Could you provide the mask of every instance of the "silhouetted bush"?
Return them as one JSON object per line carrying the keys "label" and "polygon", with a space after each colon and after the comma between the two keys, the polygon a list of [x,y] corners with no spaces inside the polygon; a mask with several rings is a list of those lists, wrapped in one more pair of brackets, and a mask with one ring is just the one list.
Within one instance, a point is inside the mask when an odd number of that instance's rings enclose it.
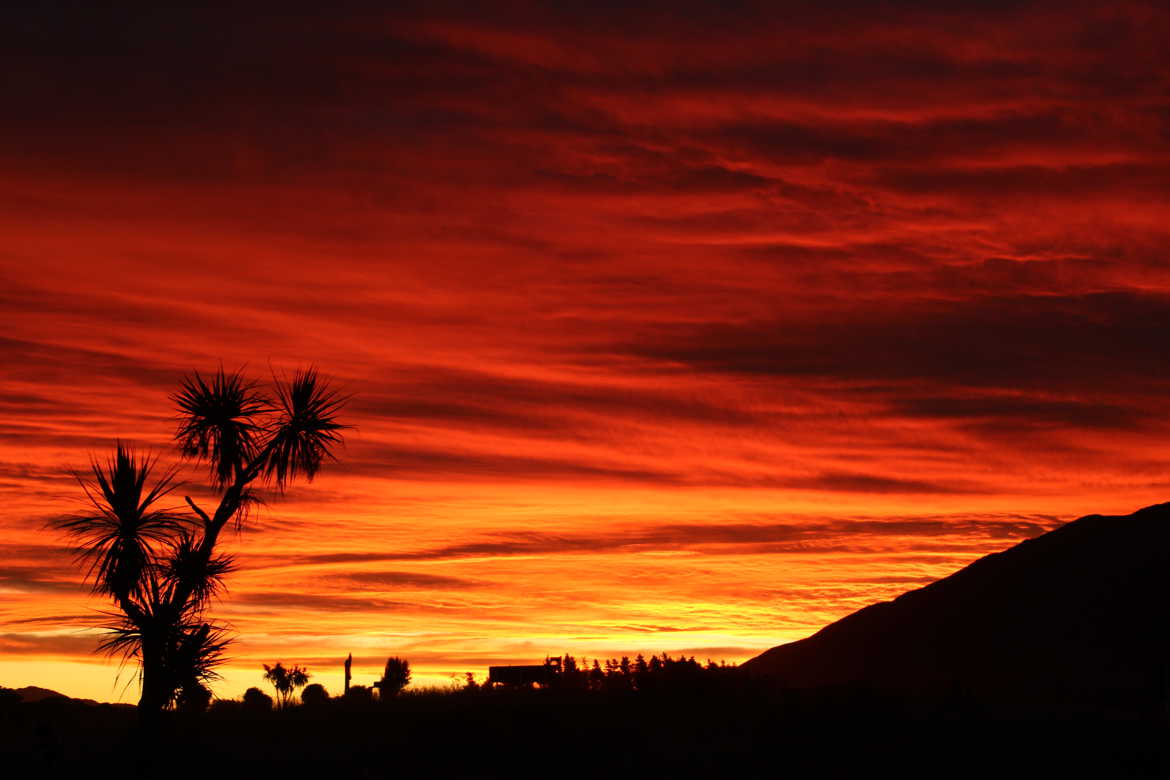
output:
{"label": "silhouetted bush", "polygon": [[214,715],[231,714],[238,713],[244,710],[243,702],[233,699],[214,699],[208,708],[208,712]]}
{"label": "silhouetted bush", "polygon": [[374,686],[379,689],[382,702],[388,701],[399,693],[410,682],[411,674],[409,663],[406,659],[395,657],[389,657],[385,664],[383,676]]}
{"label": "silhouetted bush", "polygon": [[354,685],[347,691],[341,699],[346,706],[351,707],[362,707],[370,705],[373,701],[373,697],[372,690],[366,686],[358,685]]}
{"label": "silhouetted bush", "polygon": [[258,688],[252,687],[245,691],[242,702],[244,710],[251,712],[264,712],[271,711],[273,707],[273,699]]}
{"label": "silhouetted bush", "polygon": [[176,699],[176,709],[182,712],[199,714],[207,711],[212,699],[212,694],[209,688],[198,682],[191,681],[180,689]]}
{"label": "silhouetted bush", "polygon": [[301,700],[304,705],[308,707],[319,707],[324,705],[329,702],[330,697],[324,686],[318,683],[314,683],[307,686],[301,693]]}

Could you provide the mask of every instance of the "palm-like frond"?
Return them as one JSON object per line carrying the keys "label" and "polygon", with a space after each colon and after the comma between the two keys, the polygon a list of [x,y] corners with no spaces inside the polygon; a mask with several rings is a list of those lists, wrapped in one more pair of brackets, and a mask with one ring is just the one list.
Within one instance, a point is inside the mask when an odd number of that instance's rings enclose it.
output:
{"label": "palm-like frond", "polygon": [[114,457],[103,464],[95,460],[91,463],[92,481],[76,476],[93,510],[58,518],[51,524],[76,540],[78,557],[87,565],[86,576],[92,581],[94,590],[121,599],[131,596],[139,589],[145,572],[155,562],[159,548],[183,530],[189,519],[171,510],[159,508],[158,503],[177,486],[175,469],[166,470],[150,485],[156,465],[155,458],[139,455],[119,441]]}
{"label": "palm-like frond", "polygon": [[288,676],[288,671],[280,661],[271,666],[266,664],[262,664],[265,671],[264,679],[272,683],[278,691],[287,684]]}
{"label": "palm-like frond", "polygon": [[290,381],[277,381],[277,402],[281,417],[272,427],[268,456],[264,465],[264,475],[282,490],[292,480],[301,474],[311,481],[319,469],[322,461],[333,458],[332,449],[343,441],[340,431],[348,427],[337,422],[337,415],[346,399],[331,389],[314,368],[297,372]]}
{"label": "palm-like frond", "polygon": [[113,656],[120,656],[125,660],[141,658],[141,650],[143,633],[142,629],[124,615],[116,613],[103,613],[115,620],[101,627],[108,631],[108,635],[98,646],[98,651]]}
{"label": "palm-like frond", "polygon": [[306,670],[298,666],[294,666],[289,673],[289,681],[293,688],[303,687],[311,677]]}
{"label": "palm-like frond", "polygon": [[224,650],[232,641],[225,628],[207,622],[185,625],[179,635],[172,654],[171,663],[177,683],[181,686],[195,682],[204,683],[220,678],[215,668],[222,663]]}
{"label": "palm-like frond", "polygon": [[229,555],[215,556],[205,560],[199,548],[199,541],[190,533],[183,533],[173,541],[169,555],[161,567],[163,577],[168,581],[186,586],[190,593],[188,610],[201,610],[215,597],[225,589],[223,578],[235,569],[234,557]]}
{"label": "palm-like frond", "polygon": [[257,390],[255,383],[246,380],[241,372],[225,373],[221,367],[209,382],[197,372],[183,379],[180,390],[171,397],[180,411],[179,426],[175,436],[183,453],[188,456],[207,459],[213,482],[221,488],[235,480],[239,471],[257,454],[258,439],[263,430],[258,418],[272,409],[270,401]]}

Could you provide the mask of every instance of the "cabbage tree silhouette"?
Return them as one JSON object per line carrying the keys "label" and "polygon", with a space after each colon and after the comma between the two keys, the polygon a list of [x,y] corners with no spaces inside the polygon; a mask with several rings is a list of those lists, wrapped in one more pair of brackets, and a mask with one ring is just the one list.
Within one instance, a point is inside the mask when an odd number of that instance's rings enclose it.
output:
{"label": "cabbage tree silhouette", "polygon": [[91,477],[76,476],[90,505],[87,511],[56,519],[52,524],[73,538],[80,561],[95,592],[110,597],[117,609],[102,649],[139,662],[141,685],[139,711],[146,719],[177,702],[199,700],[229,642],[224,628],[204,619],[208,605],[222,590],[224,577],[234,569],[233,557],[215,552],[223,528],[232,521],[241,528],[260,499],[255,486],[266,483],[280,493],[299,476],[311,481],[342,440],[337,416],[345,401],[313,369],[297,372],[289,379],[274,378],[274,394],[268,395],[240,372],[226,373],[222,368],[208,380],[197,372],[186,378],[172,398],[180,411],[176,440],[183,456],[207,463],[211,487],[220,498],[214,511],[205,511],[189,496],[183,496],[189,512],[163,507],[161,502],[178,487],[175,469],[161,469],[155,456],[141,455],[119,441],[109,462],[91,461]]}
{"label": "cabbage tree silhouette", "polygon": [[284,667],[282,663],[278,662],[272,666],[264,664],[265,674],[265,679],[271,683],[279,696],[281,708],[286,708],[292,699],[295,690],[306,685],[310,676],[306,669],[295,665],[288,668]]}

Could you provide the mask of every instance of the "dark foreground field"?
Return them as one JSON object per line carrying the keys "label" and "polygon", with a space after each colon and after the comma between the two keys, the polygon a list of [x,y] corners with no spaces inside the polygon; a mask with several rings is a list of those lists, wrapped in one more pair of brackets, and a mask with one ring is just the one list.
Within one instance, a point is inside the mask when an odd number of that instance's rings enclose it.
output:
{"label": "dark foreground field", "polygon": [[157,734],[140,729],[133,710],[59,700],[4,707],[0,745],[8,769],[32,760],[28,777],[108,777],[208,778],[247,777],[615,777],[859,777],[880,771],[902,776],[960,777],[1095,776],[1104,778],[1165,776],[1170,769],[1169,728],[1161,713],[1128,707],[1078,711],[1049,708],[1015,716],[991,712],[956,694],[907,702],[846,689],[799,692],[770,690],[750,684],[732,689],[648,694],[545,692],[405,696],[386,705],[354,707],[335,701],[317,709],[300,707],[273,713],[221,712],[167,718]]}

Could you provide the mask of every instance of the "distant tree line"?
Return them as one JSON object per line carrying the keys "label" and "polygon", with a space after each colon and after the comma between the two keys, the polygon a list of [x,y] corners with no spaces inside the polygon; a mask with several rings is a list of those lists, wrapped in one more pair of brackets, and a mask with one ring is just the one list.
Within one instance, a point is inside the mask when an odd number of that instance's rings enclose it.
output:
{"label": "distant tree line", "polygon": [[[673,658],[667,652],[647,657],[640,653],[631,660],[629,656],[604,659],[595,658],[591,661],[583,656],[580,660],[569,654],[556,658],[549,658],[544,662],[549,674],[540,687],[555,690],[605,692],[638,691],[661,691],[695,686],[723,677],[736,667],[708,659],[705,664],[698,662],[694,656]],[[492,681],[490,677],[482,685],[477,683],[472,673],[467,673],[464,690],[473,691],[488,689]]]}
{"label": "distant tree line", "polygon": [[[188,707],[186,711],[201,711],[210,708],[220,711],[241,710],[249,712],[267,712],[276,708],[285,709],[295,706],[296,689],[304,688],[300,696],[302,706],[311,708],[325,706],[334,700],[322,684],[309,682],[311,675],[307,669],[297,665],[285,666],[281,661],[271,665],[263,664],[264,679],[271,684],[277,695],[276,701],[257,686],[246,690],[241,700],[218,700],[213,703],[206,701],[199,707]],[[393,700],[409,683],[411,678],[409,662],[404,658],[392,657],[387,659],[382,677],[370,686],[350,686],[338,700],[355,705],[363,705]]]}
{"label": "distant tree line", "polygon": [[[723,662],[717,663],[709,659],[704,664],[683,654],[675,658],[664,652],[657,655],[600,659],[576,658],[571,655],[547,658],[543,667],[548,672],[542,684],[521,686],[509,685],[489,686],[490,678],[480,683],[472,672],[466,672],[464,686],[449,690],[451,694],[483,694],[537,687],[548,690],[567,692],[600,693],[642,692],[646,693],[678,691],[717,685],[726,680],[736,667]],[[405,658],[393,657],[387,659],[381,678],[369,685],[352,685],[341,696],[332,696],[320,683],[308,683],[312,675],[301,666],[264,665],[264,679],[271,684],[277,696],[276,700],[258,687],[249,688],[240,700],[218,700],[212,703],[202,702],[187,709],[201,711],[208,708],[218,711],[266,712],[296,706],[296,690],[303,688],[299,696],[301,706],[309,709],[336,706],[361,708],[391,703],[411,681],[410,664]]]}

